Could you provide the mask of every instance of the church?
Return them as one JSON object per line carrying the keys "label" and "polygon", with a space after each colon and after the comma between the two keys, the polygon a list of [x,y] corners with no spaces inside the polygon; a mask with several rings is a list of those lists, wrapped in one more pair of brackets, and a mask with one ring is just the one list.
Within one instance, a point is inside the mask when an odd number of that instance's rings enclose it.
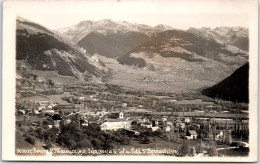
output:
{"label": "church", "polygon": [[104,121],[106,122],[104,122],[100,125],[101,129],[101,130],[105,131],[109,130],[114,131],[121,129],[129,129],[131,125],[131,121],[130,120],[126,120],[124,117],[124,113],[121,111],[117,113],[112,113],[108,116],[109,118]]}

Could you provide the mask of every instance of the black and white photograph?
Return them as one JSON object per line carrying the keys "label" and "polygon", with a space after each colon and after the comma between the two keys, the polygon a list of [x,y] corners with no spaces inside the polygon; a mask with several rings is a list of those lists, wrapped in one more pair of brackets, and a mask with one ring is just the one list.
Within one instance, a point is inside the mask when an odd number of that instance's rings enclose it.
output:
{"label": "black and white photograph", "polygon": [[200,0],[192,1],[130,1],[126,0],[96,1],[17,1],[10,0],[4,1],[3,24],[3,133],[3,159],[10,160],[83,161],[217,161],[253,162],[257,160],[257,134],[258,128],[257,121],[258,109],[257,105],[258,93],[257,75],[258,57],[257,37],[258,31],[258,1],[252,0],[247,1],[237,0],[220,1],[216,0],[208,2]]}

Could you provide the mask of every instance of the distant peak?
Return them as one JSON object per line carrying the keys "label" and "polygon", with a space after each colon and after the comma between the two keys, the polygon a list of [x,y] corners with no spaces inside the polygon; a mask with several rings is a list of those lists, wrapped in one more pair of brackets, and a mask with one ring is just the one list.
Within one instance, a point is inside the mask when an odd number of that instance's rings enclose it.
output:
{"label": "distant peak", "polygon": [[219,27],[217,27],[213,30],[219,30],[228,28],[229,27],[221,26]]}
{"label": "distant peak", "polygon": [[93,23],[93,21],[87,20],[85,21],[81,21],[77,24],[80,26],[80,25],[91,24]]}
{"label": "distant peak", "polygon": [[211,28],[209,27],[203,27],[200,29],[207,30],[211,30]]}
{"label": "distant peak", "polygon": [[156,26],[155,27],[155,28],[162,29],[172,29],[172,27],[166,25],[160,24]]}
{"label": "distant peak", "polygon": [[95,22],[99,22],[108,23],[115,22],[113,20],[109,19],[103,19]]}
{"label": "distant peak", "polygon": [[[113,22],[112,21],[111,19],[103,19],[103,21],[109,22]],[[102,20],[101,19],[101,21],[102,21]]]}

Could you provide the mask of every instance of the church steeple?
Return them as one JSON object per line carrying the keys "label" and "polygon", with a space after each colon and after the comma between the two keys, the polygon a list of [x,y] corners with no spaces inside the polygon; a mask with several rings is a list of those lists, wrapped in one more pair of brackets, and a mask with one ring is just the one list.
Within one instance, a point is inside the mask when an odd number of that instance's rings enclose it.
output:
{"label": "church steeple", "polygon": [[119,119],[124,119],[124,114],[121,110],[119,113]]}

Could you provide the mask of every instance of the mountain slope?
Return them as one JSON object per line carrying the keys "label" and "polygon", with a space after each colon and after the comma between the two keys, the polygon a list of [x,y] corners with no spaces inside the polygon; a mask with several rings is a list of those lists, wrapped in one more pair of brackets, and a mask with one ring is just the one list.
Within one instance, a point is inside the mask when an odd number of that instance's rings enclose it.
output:
{"label": "mountain slope", "polygon": [[239,67],[248,61],[248,57],[247,53],[239,52],[233,52],[227,49],[227,47],[213,40],[202,37],[185,31],[175,30],[170,30],[159,33],[157,33],[151,36],[151,40],[140,46],[134,49],[125,55],[118,59],[119,63],[129,65],[133,65],[137,66],[141,68],[151,68],[154,70],[162,71],[163,73],[178,74],[194,79],[203,80],[209,80],[218,81],[228,76],[232,72]]}
{"label": "mountain slope", "polygon": [[87,51],[92,54],[97,53],[103,56],[109,57],[112,58],[116,58],[121,56],[125,54],[140,45],[148,41],[149,41],[149,37],[147,35],[137,32],[128,32],[123,34],[121,33],[109,34],[105,35],[98,33],[94,33],[92,32],[85,37],[81,40],[79,41],[77,45],[83,48]]}
{"label": "mountain slope", "polygon": [[89,34],[93,32],[96,33],[103,34],[103,35],[120,33],[122,34],[130,32],[136,32],[143,33],[149,35],[155,32],[159,32],[172,29],[171,27],[164,25],[161,24],[157,26],[153,27],[146,25],[141,24],[131,23],[124,21],[118,21],[107,19],[103,19],[105,20],[93,21],[88,20],[86,21],[82,21],[79,23],[70,27],[68,27],[55,30],[62,35],[74,44],[76,44],[85,37]]}
{"label": "mountain slope", "polygon": [[204,37],[215,40],[216,41],[219,43],[229,45],[234,46],[242,50],[247,51],[248,51],[249,47],[249,33],[247,28],[239,27],[218,27],[213,29],[204,27],[202,28],[191,28],[187,31],[198,35]]}
{"label": "mountain slope", "polygon": [[210,97],[214,97],[221,98],[225,100],[230,100],[236,102],[249,102],[249,91],[248,87],[249,79],[249,62],[238,69],[231,75],[222,81],[215,85],[209,88],[203,90],[202,93]]}
{"label": "mountain slope", "polygon": [[92,54],[97,53],[103,56],[112,58],[116,58],[124,55],[128,52],[142,44],[150,40],[151,34],[168,30],[172,29],[171,27],[163,25],[162,24],[155,27],[151,27],[146,25],[138,24],[134,24],[123,21],[117,21],[106,19],[105,20],[95,21],[83,21],[78,24],[71,27],[56,30],[60,33],[72,43],[77,45],[83,48]]}
{"label": "mountain slope", "polygon": [[18,16],[16,23],[17,27],[16,32],[16,60],[22,60],[30,66],[32,70],[49,71],[54,71],[63,76],[73,76],[79,79],[86,80],[92,78],[102,78],[107,76],[109,72],[108,69],[91,59],[90,56],[84,53],[67,43],[57,35],[51,31],[46,28],[42,26],[19,17]]}

